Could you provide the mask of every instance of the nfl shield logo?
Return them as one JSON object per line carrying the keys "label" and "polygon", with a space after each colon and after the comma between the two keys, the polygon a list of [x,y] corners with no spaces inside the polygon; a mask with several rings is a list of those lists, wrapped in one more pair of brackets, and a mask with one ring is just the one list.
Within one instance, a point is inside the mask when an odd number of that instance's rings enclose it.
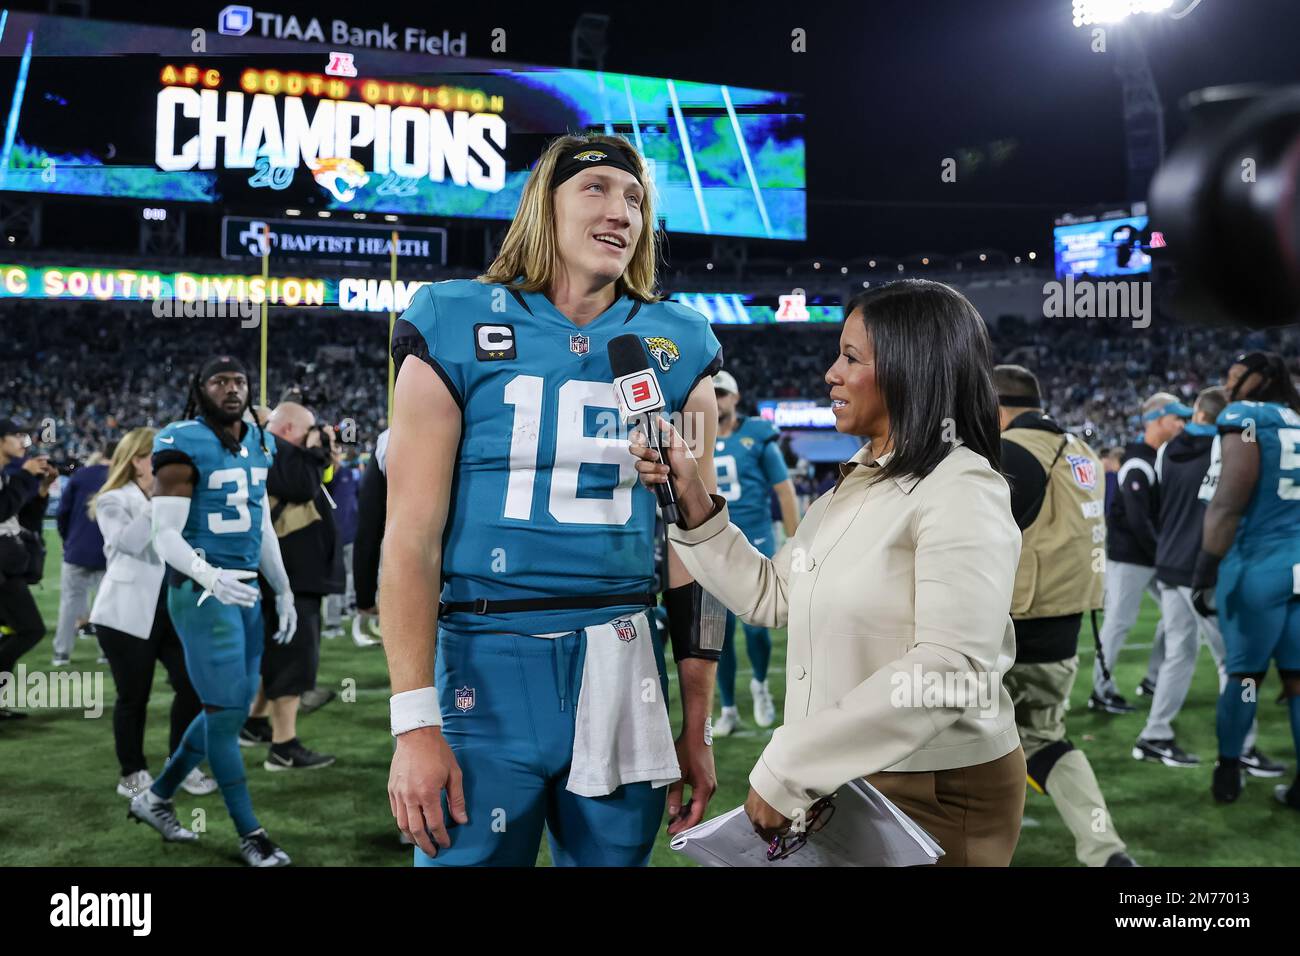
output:
{"label": "nfl shield logo", "polygon": [[612,626],[616,635],[621,642],[629,642],[635,639],[636,635],[635,627],[632,621],[625,619],[619,619],[612,622]]}
{"label": "nfl shield logo", "polygon": [[582,334],[575,334],[570,337],[570,349],[572,353],[580,356],[585,355],[589,352],[590,342],[589,338]]}
{"label": "nfl shield logo", "polygon": [[475,704],[475,689],[470,686],[455,689],[455,705],[457,709],[463,712],[472,709]]}
{"label": "nfl shield logo", "polygon": [[1085,456],[1067,455],[1066,459],[1071,467],[1073,478],[1079,486],[1087,490],[1095,489],[1096,482],[1096,475],[1094,463]]}

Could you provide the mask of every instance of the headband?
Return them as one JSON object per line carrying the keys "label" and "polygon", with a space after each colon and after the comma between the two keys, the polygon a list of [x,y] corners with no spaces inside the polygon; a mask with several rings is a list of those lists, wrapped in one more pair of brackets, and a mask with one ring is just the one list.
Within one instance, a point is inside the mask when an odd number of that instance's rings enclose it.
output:
{"label": "headband", "polygon": [[200,367],[198,382],[203,383],[214,375],[223,372],[236,372],[242,374],[247,378],[247,371],[242,362],[232,356],[225,355],[211,357]]}
{"label": "headband", "polygon": [[640,172],[626,149],[601,142],[598,146],[584,146],[572,152],[567,152],[558,159],[551,181],[550,188],[554,189],[584,169],[600,166],[609,166],[623,170],[633,176],[642,185]]}

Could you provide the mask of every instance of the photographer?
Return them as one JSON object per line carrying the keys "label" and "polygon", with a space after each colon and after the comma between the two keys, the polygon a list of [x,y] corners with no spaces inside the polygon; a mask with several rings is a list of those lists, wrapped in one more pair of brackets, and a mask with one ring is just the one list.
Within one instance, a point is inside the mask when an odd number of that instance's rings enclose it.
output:
{"label": "photographer", "polygon": [[[263,686],[240,739],[245,745],[272,744],[264,768],[274,771],[322,768],[333,763],[335,758],[309,750],[297,738],[296,721],[302,696],[315,688],[321,633],[321,599],[342,588],[344,575],[330,497],[323,487],[324,474],[336,453],[332,427],[316,425],[313,413],[297,402],[283,401],[272,411],[267,428],[276,441],[275,459],[266,480],[272,519],[295,598],[298,626],[294,640],[283,645],[267,641],[262,664]],[[273,632],[274,620],[267,623]]]}
{"label": "photographer", "polygon": [[[30,436],[13,420],[0,419],[0,621],[12,629],[10,634],[0,635],[0,681],[11,680],[18,659],[42,640],[46,629],[29,586],[38,583],[43,572],[44,552],[41,530],[50,487],[57,478],[57,471],[44,456],[29,458],[17,465],[31,443]],[[0,708],[0,720],[26,717],[25,714]]]}
{"label": "photographer", "polygon": [[79,629],[89,622],[92,592],[98,589],[105,573],[104,540],[98,526],[88,511],[89,502],[108,479],[108,458],[112,456],[113,448],[102,451],[95,451],[87,460],[84,466],[75,470],[64,486],[57,513],[57,527],[63,542],[63,557],[60,576],[60,595],[59,614],[54,637],[53,666],[69,665]]}

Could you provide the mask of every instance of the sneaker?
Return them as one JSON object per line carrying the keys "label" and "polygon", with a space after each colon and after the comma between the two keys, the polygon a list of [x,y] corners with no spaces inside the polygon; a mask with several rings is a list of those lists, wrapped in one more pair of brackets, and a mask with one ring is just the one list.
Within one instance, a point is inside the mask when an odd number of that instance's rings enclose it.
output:
{"label": "sneaker", "polygon": [[187,776],[181,785],[186,792],[195,796],[203,796],[218,790],[218,783],[214,778],[203,773],[199,768],[195,767]]}
{"label": "sneaker", "polygon": [[1177,746],[1173,737],[1166,740],[1151,740],[1139,738],[1132,749],[1132,757],[1137,760],[1148,760],[1160,762],[1169,767],[1190,767],[1200,765],[1200,760],[1198,756],[1186,752]]}
{"label": "sneaker", "polygon": [[271,743],[273,736],[271,727],[268,718],[256,718],[250,717],[245,723],[239,734],[239,744],[243,747],[252,747]]}
{"label": "sneaker", "polygon": [[59,667],[67,666],[72,662],[69,656],[61,656],[55,655],[52,660],[52,666]]}
{"label": "sneaker", "polygon": [[1215,765],[1212,783],[1212,793],[1216,802],[1223,803],[1232,803],[1240,796],[1244,783],[1244,774],[1241,769],[1239,761],[1233,760],[1226,763],[1221,757]]}
{"label": "sneaker", "polygon": [[380,642],[370,637],[366,636],[364,628],[364,619],[362,615],[358,615],[353,618],[351,630],[354,644],[358,647],[363,647],[378,646]]}
{"label": "sneaker", "polygon": [[1123,851],[1119,851],[1111,855],[1107,860],[1105,864],[1106,867],[1138,867],[1140,866],[1130,855]]}
{"label": "sneaker", "polygon": [[333,764],[336,758],[331,755],[320,754],[305,747],[296,739],[283,744],[273,744],[264,763],[264,768],[269,771],[311,770],[324,768]]}
{"label": "sneaker", "polygon": [[303,692],[300,696],[299,713],[304,714],[309,714],[323,707],[337,696],[334,691],[320,688],[313,688]]}
{"label": "sneaker", "polygon": [[738,709],[734,707],[723,707],[720,718],[712,724],[712,733],[714,737],[725,737],[733,733],[739,723]]}
{"label": "sneaker", "polygon": [[198,834],[182,826],[178,821],[172,801],[159,798],[146,788],[132,798],[128,808],[128,818],[149,825],[159,832],[165,842],[192,842],[198,840]]}
{"label": "sneaker", "polygon": [[1155,682],[1145,676],[1135,690],[1135,695],[1139,697],[1154,697],[1156,686]]}
{"label": "sneaker", "polygon": [[260,828],[240,838],[240,850],[241,856],[247,865],[258,868],[287,866],[291,864],[291,860],[285,852],[270,840],[264,828]]}
{"label": "sneaker", "polygon": [[1129,714],[1135,711],[1135,707],[1127,702],[1122,696],[1116,693],[1108,694],[1103,697],[1094,691],[1087,701],[1088,710],[1094,710],[1117,715]]}
{"label": "sneaker", "polygon": [[86,623],[78,628],[77,635],[77,639],[89,639],[97,637],[97,632],[94,624],[90,623]]}
{"label": "sneaker", "polygon": [[154,781],[152,777],[147,770],[141,770],[131,774],[120,777],[116,790],[118,794],[129,799],[133,798],[137,795],[150,787]]}
{"label": "sneaker", "polygon": [[1274,789],[1275,798],[1284,805],[1300,811],[1300,777],[1297,782],[1292,784],[1289,788],[1284,784],[1276,785]]}
{"label": "sneaker", "polygon": [[767,681],[760,681],[751,679],[750,688],[753,701],[755,723],[762,728],[770,727],[775,722],[775,707]]}
{"label": "sneaker", "polygon": [[343,636],[344,630],[339,626],[333,626],[322,629],[321,637],[324,639],[332,640]]}
{"label": "sneaker", "polygon": [[1252,748],[1249,752],[1242,755],[1240,762],[1247,772],[1253,776],[1262,777],[1281,777],[1285,772],[1285,766],[1270,759],[1256,748]]}
{"label": "sneaker", "polygon": [[97,658],[96,663],[102,665],[107,665],[109,662],[107,657],[101,653]]}

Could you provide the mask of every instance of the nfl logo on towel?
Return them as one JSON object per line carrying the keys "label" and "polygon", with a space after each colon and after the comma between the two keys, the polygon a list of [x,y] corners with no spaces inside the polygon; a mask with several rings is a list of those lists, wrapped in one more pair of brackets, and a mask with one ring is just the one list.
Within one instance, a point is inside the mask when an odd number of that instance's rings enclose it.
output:
{"label": "nfl logo on towel", "polygon": [[570,351],[579,356],[585,355],[589,352],[590,342],[589,337],[581,334],[575,334],[570,336]]}
{"label": "nfl logo on towel", "polygon": [[625,619],[619,619],[612,622],[612,626],[618,639],[623,642],[629,642],[635,639],[636,635],[635,627],[632,621]]}
{"label": "nfl logo on towel", "polygon": [[1094,463],[1085,456],[1067,455],[1066,458],[1072,469],[1072,475],[1077,484],[1086,490],[1092,490],[1096,484],[1096,475]]}
{"label": "nfl logo on towel", "polygon": [[463,711],[467,711],[473,708],[475,704],[475,689],[467,686],[455,689],[455,705],[458,710]]}

